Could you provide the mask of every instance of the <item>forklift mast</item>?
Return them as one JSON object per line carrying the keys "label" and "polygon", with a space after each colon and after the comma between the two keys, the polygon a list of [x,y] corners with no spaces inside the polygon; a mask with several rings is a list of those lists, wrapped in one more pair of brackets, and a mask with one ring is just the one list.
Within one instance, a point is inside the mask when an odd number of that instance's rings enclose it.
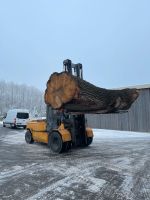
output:
{"label": "forklift mast", "polygon": [[[75,146],[80,146],[85,145],[86,142],[87,144],[87,138],[85,133],[86,131],[85,122],[85,118],[84,114],[76,115],[69,114],[70,121],[72,125],[72,127],[70,131],[71,132],[72,144]],[[78,77],[82,79],[83,79],[83,72],[82,65],[81,63],[73,64],[71,60],[67,59],[63,61],[63,65],[64,71],[68,72],[70,74]]]}
{"label": "forklift mast", "polygon": [[[72,146],[81,146],[86,144],[87,142],[86,130],[85,123],[85,118],[84,114],[77,114],[65,113],[65,111],[61,111],[61,116],[65,116],[66,120],[64,119],[63,121],[64,125],[69,131],[71,135],[72,141]],[[47,130],[49,133],[54,129],[58,128],[58,123],[56,122],[60,121],[60,112],[57,110],[51,108],[51,106],[47,105],[47,117],[46,115],[47,121]],[[82,64],[78,63],[79,64],[73,64],[71,60],[67,59],[63,61],[63,70],[67,72],[72,75],[76,76],[82,79],[83,79],[83,73]],[[59,126],[61,122],[59,122]],[[69,123],[69,127],[68,125]]]}
{"label": "forklift mast", "polygon": [[82,79],[83,79],[83,73],[82,64],[81,63],[75,64],[73,64],[71,60],[67,59],[63,61],[63,70],[67,72],[72,75],[76,76]]}

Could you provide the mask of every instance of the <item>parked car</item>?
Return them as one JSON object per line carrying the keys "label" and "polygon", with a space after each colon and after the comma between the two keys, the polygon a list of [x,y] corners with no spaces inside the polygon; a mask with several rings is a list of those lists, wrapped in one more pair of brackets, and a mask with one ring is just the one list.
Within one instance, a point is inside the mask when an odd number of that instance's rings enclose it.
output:
{"label": "parked car", "polygon": [[26,109],[13,109],[8,111],[6,116],[3,120],[3,127],[4,127],[8,126],[12,128],[23,127],[25,130],[26,126],[26,125],[29,119],[29,111]]}

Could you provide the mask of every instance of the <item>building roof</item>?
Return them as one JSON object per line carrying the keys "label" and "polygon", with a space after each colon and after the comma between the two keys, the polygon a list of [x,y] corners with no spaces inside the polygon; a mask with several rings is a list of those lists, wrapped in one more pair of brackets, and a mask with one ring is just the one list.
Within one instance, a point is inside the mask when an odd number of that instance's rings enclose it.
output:
{"label": "building roof", "polygon": [[121,89],[130,88],[143,89],[149,89],[150,88],[150,84],[145,84],[141,85],[129,86],[117,88],[113,88],[116,89]]}

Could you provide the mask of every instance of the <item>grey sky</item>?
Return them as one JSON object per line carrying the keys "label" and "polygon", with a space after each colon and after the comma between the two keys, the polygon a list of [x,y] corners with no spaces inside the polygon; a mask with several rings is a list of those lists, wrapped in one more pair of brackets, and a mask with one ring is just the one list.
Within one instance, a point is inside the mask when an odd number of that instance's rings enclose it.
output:
{"label": "grey sky", "polygon": [[62,70],[62,63],[64,59],[69,58],[75,63],[82,62],[84,69],[84,79],[93,83],[100,87],[111,88],[133,85],[150,83],[150,1],[148,0],[74,0],[19,0],[0,0],[0,80],[12,81],[16,83],[23,83],[34,86],[44,91],[47,79],[52,72]]}

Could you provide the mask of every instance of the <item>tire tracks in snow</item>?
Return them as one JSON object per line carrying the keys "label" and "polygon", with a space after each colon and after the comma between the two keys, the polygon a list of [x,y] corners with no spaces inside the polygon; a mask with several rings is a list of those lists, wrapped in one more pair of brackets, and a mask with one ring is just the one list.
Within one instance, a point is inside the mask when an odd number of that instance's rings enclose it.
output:
{"label": "tire tracks in snow", "polygon": [[[68,190],[72,189],[71,185],[73,184],[77,184],[81,185],[82,184],[86,185],[86,189],[90,192],[95,194],[95,199],[105,199],[102,197],[106,195],[104,195],[104,191],[105,191],[109,192],[112,196],[119,195],[124,198],[125,196],[122,191],[122,194],[120,194],[120,187],[119,185],[118,193],[116,193],[117,184],[116,187],[112,187],[116,178],[122,179],[122,181],[124,181],[120,174],[121,170],[121,168],[117,168],[116,166],[108,164],[109,163],[101,163],[100,161],[96,161],[93,163],[89,162],[77,164],[77,167],[71,166],[73,167],[66,168],[62,168],[61,164],[56,166],[57,169],[56,172],[61,172],[64,176],[65,177],[61,179],[54,183],[49,185],[45,188],[39,190],[35,195],[28,197],[28,200],[43,199],[45,198],[43,197],[48,195],[48,193],[52,192],[55,194],[49,194],[48,198],[52,199],[56,199],[55,193],[62,195],[61,191],[63,190],[63,194]],[[112,176],[111,180],[106,180],[95,176],[95,171],[99,168],[104,168],[108,169],[106,171],[116,172],[114,176]],[[122,182],[119,183],[122,184]]]}

